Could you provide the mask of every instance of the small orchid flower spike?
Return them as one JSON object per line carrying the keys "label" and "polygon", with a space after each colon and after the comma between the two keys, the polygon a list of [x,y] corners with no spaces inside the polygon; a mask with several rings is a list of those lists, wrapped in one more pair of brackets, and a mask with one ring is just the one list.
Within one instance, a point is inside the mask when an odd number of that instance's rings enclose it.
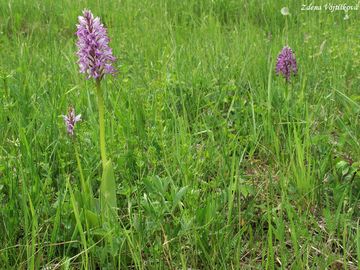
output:
{"label": "small orchid flower spike", "polygon": [[75,124],[80,121],[81,121],[81,114],[77,115],[75,115],[75,111],[73,107],[69,107],[67,115],[63,115],[63,117],[67,130],[67,131],[70,136],[74,136],[74,132]]}
{"label": "small orchid flower spike", "polygon": [[298,68],[297,70],[297,65],[295,57],[295,55],[290,47],[286,46],[282,49],[282,50],[278,56],[277,60],[276,69],[276,74],[278,75],[281,73],[288,83],[290,80],[291,72],[295,75],[297,74]]}

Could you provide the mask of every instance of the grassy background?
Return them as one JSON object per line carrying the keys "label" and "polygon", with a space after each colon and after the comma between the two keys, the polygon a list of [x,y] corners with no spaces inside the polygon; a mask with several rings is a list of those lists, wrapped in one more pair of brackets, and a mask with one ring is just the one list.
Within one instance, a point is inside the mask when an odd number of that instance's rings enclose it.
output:
{"label": "grassy background", "polygon": [[[0,0],[0,98],[0,269],[114,269],[274,269],[359,269],[360,251],[360,179],[356,174],[360,166],[360,93],[360,48],[359,11],[351,11],[349,20],[344,20],[344,12],[302,11],[299,1],[192,0],[52,1]],[[85,231],[85,241],[77,229],[67,181],[71,182],[73,191],[80,190],[79,175],[72,143],[68,137],[61,117],[72,104],[84,119],[76,128],[78,145],[85,177],[91,181],[96,197],[101,173],[98,134],[98,120],[94,85],[78,73],[75,51],[77,17],[86,6],[108,26],[119,73],[115,78],[109,77],[104,81],[108,154],[113,160],[118,187],[119,218],[115,225]],[[289,85],[274,73],[277,54],[287,42],[295,52],[300,72]],[[292,16],[283,17],[279,9],[287,5]],[[113,245],[107,244],[106,237],[113,238]]]}

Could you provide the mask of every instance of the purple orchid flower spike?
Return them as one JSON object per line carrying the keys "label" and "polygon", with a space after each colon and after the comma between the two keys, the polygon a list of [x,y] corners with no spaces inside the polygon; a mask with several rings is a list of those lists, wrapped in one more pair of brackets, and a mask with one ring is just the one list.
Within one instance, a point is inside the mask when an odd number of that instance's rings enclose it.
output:
{"label": "purple orchid flower spike", "polygon": [[80,69],[80,73],[88,74],[88,79],[92,77],[97,80],[101,80],[105,74],[110,74],[114,75],[116,71],[112,63],[117,59],[112,54],[112,50],[109,46],[109,38],[107,34],[107,30],[100,21],[99,17],[94,18],[94,17],[90,10],[83,10],[83,16],[78,17],[79,22],[76,33],[78,37],[77,45],[78,49],[77,54],[79,58],[78,62]]}
{"label": "purple orchid flower spike", "polygon": [[297,70],[297,65],[295,57],[295,55],[290,47],[286,46],[282,49],[282,50],[278,56],[277,60],[276,69],[276,74],[278,75],[281,73],[286,80],[287,83],[288,81],[289,83],[291,74],[292,72],[295,76],[297,74],[298,68]]}
{"label": "purple orchid flower spike", "polygon": [[63,115],[63,117],[67,130],[67,131],[70,136],[74,136],[74,132],[75,124],[80,121],[81,121],[81,114],[77,115],[75,115],[75,111],[73,107],[69,107],[67,115]]}

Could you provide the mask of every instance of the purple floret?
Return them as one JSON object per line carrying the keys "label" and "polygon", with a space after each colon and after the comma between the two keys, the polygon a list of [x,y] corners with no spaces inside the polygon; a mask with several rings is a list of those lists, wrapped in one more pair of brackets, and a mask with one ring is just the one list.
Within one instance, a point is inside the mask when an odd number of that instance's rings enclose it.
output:
{"label": "purple floret", "polygon": [[74,132],[75,124],[80,121],[81,121],[81,114],[77,115],[76,117],[75,112],[75,111],[73,107],[69,107],[67,115],[63,115],[63,117],[67,130],[68,134],[71,136],[75,135],[74,134]]}
{"label": "purple floret", "polygon": [[276,69],[276,74],[278,75],[281,73],[285,78],[288,83],[292,72],[295,76],[297,73],[297,65],[296,61],[295,56],[291,48],[287,46],[285,46],[282,50],[278,56],[277,60]]}
{"label": "purple floret", "polygon": [[78,48],[77,54],[79,58],[78,63],[80,68],[80,72],[88,75],[87,79],[92,77],[95,79],[101,80],[105,74],[110,74],[114,75],[116,71],[112,63],[117,59],[112,54],[112,50],[109,46],[109,40],[106,29],[100,21],[98,17],[94,18],[94,17],[90,10],[83,10],[83,16],[78,16],[79,23],[77,26],[77,32],[78,40],[76,44]]}

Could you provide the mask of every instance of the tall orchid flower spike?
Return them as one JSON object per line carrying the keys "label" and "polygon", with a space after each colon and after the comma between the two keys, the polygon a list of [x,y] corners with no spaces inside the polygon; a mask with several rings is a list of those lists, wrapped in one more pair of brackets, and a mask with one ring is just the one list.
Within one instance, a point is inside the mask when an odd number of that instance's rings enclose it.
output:
{"label": "tall orchid flower spike", "polygon": [[100,151],[103,171],[100,188],[101,208],[104,219],[109,221],[109,217],[115,215],[108,215],[111,213],[113,214],[117,207],[116,198],[116,184],[111,160],[107,158],[106,150],[105,129],[105,109],[103,93],[101,86],[101,82],[106,74],[110,74],[115,75],[116,71],[114,67],[114,63],[116,59],[112,54],[112,50],[109,46],[109,38],[107,34],[107,30],[98,17],[94,17],[90,10],[84,9],[82,16],[78,16],[77,32],[76,32],[78,39],[76,44],[78,49],[77,53],[80,72],[86,74],[88,79],[94,78],[96,85],[96,91],[98,104],[99,118],[99,131]]}
{"label": "tall orchid flower spike", "polygon": [[105,109],[102,88],[101,90],[100,83],[106,73],[114,75],[116,71],[113,65],[116,59],[112,54],[112,50],[109,46],[109,38],[107,34],[107,30],[101,22],[99,17],[95,17],[90,10],[84,9],[82,16],[78,16],[77,32],[76,32],[78,39],[76,43],[78,49],[77,54],[79,58],[78,61],[80,72],[88,75],[87,79],[94,78],[96,83],[99,115],[100,143],[101,156],[103,165],[104,167],[107,160],[105,141],[105,120],[104,122]]}
{"label": "tall orchid flower spike", "polygon": [[88,74],[88,78],[92,77],[95,79],[101,80],[105,74],[115,74],[115,69],[113,66],[113,62],[117,59],[112,54],[112,50],[109,46],[109,38],[107,34],[107,30],[100,21],[99,17],[94,18],[94,17],[90,10],[83,10],[83,16],[78,16],[79,23],[77,26],[77,33],[78,40],[76,44],[78,48],[77,54],[79,58],[78,63],[80,68],[80,72],[83,73]]}

